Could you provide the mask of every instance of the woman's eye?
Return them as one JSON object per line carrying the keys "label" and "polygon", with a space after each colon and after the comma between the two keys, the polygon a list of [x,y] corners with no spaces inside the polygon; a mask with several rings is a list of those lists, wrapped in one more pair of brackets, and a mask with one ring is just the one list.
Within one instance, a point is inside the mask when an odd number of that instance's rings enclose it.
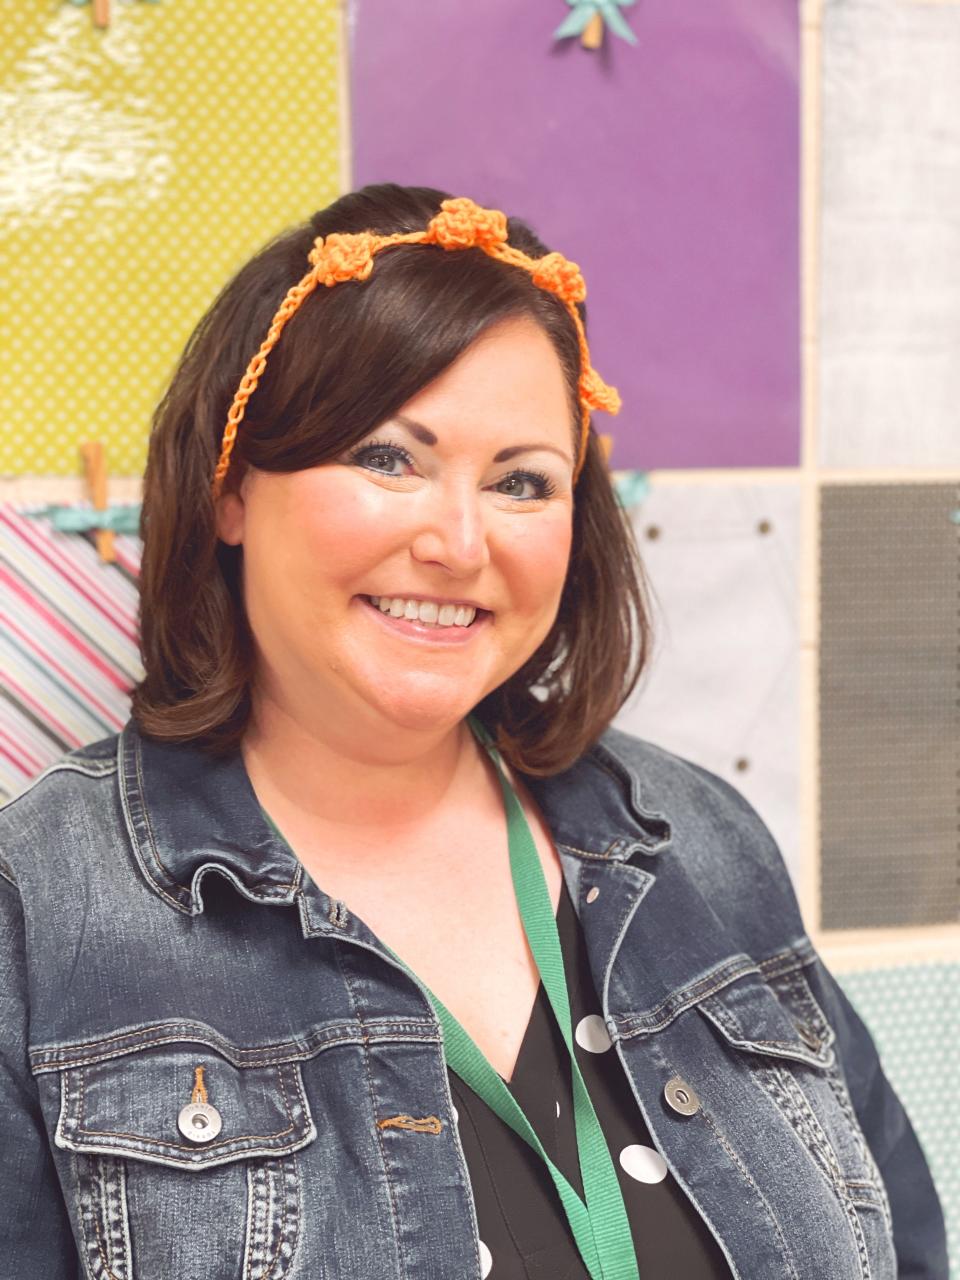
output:
{"label": "woman's eye", "polygon": [[542,499],[549,497],[555,492],[555,486],[543,472],[523,471],[515,471],[503,480],[500,484],[515,483],[528,483],[534,486],[535,492],[527,498]]}
{"label": "woman's eye", "polygon": [[[408,465],[412,465],[413,460],[410,454],[400,446],[376,441],[355,449],[349,454],[351,462],[357,462],[363,459],[366,466],[369,457],[378,457],[396,460],[398,458]],[[376,466],[372,469],[383,471],[382,467]],[[392,472],[385,472],[385,474],[397,474]]]}
{"label": "woman's eye", "polygon": [[[351,450],[349,460],[369,467],[371,459],[386,459],[390,461],[401,461],[407,465],[413,465],[413,458],[405,449],[398,445],[384,441],[374,441]],[[555,491],[555,486],[546,474],[538,471],[516,470],[498,483],[500,485],[530,483],[534,488],[534,493],[521,498],[522,502],[550,497]],[[383,474],[399,478],[399,473],[375,465],[370,468]]]}

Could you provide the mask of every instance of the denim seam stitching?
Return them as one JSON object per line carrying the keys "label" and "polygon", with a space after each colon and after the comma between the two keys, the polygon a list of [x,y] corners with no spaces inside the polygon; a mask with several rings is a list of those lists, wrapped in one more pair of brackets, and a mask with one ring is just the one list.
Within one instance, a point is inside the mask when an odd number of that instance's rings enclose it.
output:
{"label": "denim seam stitching", "polygon": [[[430,1023],[390,1023],[390,1028],[370,1036],[366,1023],[361,1031],[352,1029],[328,1036],[315,1046],[290,1052],[287,1043],[260,1050],[241,1051],[232,1056],[212,1037],[191,1035],[187,1041],[182,1033],[192,1031],[192,1023],[174,1024],[171,1031],[179,1029],[181,1033],[139,1040],[129,1046],[103,1052],[98,1047],[132,1033],[120,1033],[93,1044],[88,1054],[64,1060],[51,1059],[43,1061],[35,1048],[31,1053],[33,1075],[37,1075],[110,1061],[166,1044],[201,1044],[217,1053],[238,1070],[251,1070],[310,1060],[328,1048],[361,1040],[379,1043],[406,1041],[431,1043],[439,1040]],[[432,1034],[417,1034],[418,1030],[429,1026]],[[284,1056],[279,1058],[275,1056],[278,1051]]]}
{"label": "denim seam stitching", "polygon": [[[76,1153],[71,1152],[71,1169],[74,1186],[74,1204],[78,1227],[85,1251],[89,1251],[93,1245],[89,1228],[92,1219],[96,1244],[96,1248],[103,1274],[109,1280],[123,1280],[125,1278],[116,1276],[105,1253],[99,1225],[100,1199],[93,1187],[86,1195],[82,1189],[94,1181],[93,1170],[99,1157],[87,1158],[82,1170]],[[82,1256],[82,1263],[85,1274],[95,1275],[91,1272],[87,1256]]]}
{"label": "denim seam stitching", "polygon": [[[194,904],[191,886],[183,885],[166,865],[160,855],[148,808],[143,799],[145,791],[141,746],[138,740],[134,745],[133,755],[138,793],[137,814],[141,821],[153,859],[171,884],[188,897],[189,903],[178,901],[144,864],[144,870],[153,884],[169,904],[182,911],[185,906]],[[264,900],[281,899],[300,886],[303,868],[298,861],[293,880],[279,884],[246,886],[250,891]],[[221,862],[216,860],[204,865],[237,874]],[[140,825],[134,817],[135,829]]]}
{"label": "denim seam stitching", "polygon": [[802,970],[816,962],[816,957],[812,953],[812,944],[804,943],[800,952],[794,947],[789,947],[759,962],[760,967],[768,977],[776,977]]}
{"label": "denim seam stitching", "polygon": [[[759,972],[757,965],[746,957],[748,963],[736,956],[722,966],[686,988],[679,999],[676,993],[646,1014],[641,1015],[645,1021],[656,1020],[663,1011],[672,1009],[669,1016],[658,1025],[623,1031],[624,1038],[660,1031],[688,1008],[699,1003],[741,977],[754,972]],[[639,1015],[632,1015],[624,1019],[628,1026]],[[699,984],[713,982],[706,990],[698,990]],[[726,973],[725,968],[736,964],[740,966]]]}
{"label": "denim seam stitching", "polygon": [[[734,1013],[720,1002],[711,1003],[709,1013],[721,1026],[732,1039],[740,1042],[744,1045],[750,1045],[796,1051],[800,1050],[800,1043],[796,1040],[763,1039],[750,1036],[744,1029],[741,1023]],[[807,1050],[817,1065],[826,1065],[815,1056],[817,1051],[807,1047]],[[771,993],[776,1000],[776,992],[771,989]],[[803,1061],[807,1062],[811,1059],[804,1056]]]}
{"label": "denim seam stitching", "polygon": [[557,841],[558,846],[575,854],[597,861],[610,861],[612,852],[621,843],[620,839],[614,839],[606,848],[603,852],[591,850],[583,850],[571,844]]}
{"label": "denim seam stitching", "polygon": [[828,1081],[836,1099],[847,1118],[861,1153],[861,1157],[868,1171],[868,1177],[864,1179],[846,1179],[848,1186],[863,1186],[871,1188],[878,1196],[888,1229],[892,1233],[892,1212],[889,1202],[888,1195],[882,1176],[863,1133],[862,1127],[853,1109],[845,1083],[835,1071],[828,1074]]}
{"label": "denim seam stitching", "polygon": [[97,1243],[104,1271],[109,1280],[121,1280],[113,1271],[106,1253],[100,1230],[100,1218],[104,1216],[104,1227],[106,1228],[105,1216],[108,1211],[108,1201],[109,1189],[108,1185],[109,1175],[102,1156],[94,1157],[94,1159],[100,1182],[100,1201],[99,1208],[101,1212],[94,1215],[94,1226],[97,1238]]}
{"label": "denim seam stitching", "polygon": [[[384,1130],[378,1125],[374,1124],[374,1132],[379,1150],[387,1196],[396,1251],[402,1274],[407,1274],[408,1264],[403,1249],[401,1234],[391,1177],[384,1144]],[[365,1034],[361,1040],[363,1064],[371,1110],[376,1115],[375,1092],[372,1081],[369,1058],[369,1042]],[[336,963],[356,1016],[363,1026],[349,976],[343,966],[340,948],[335,948]]]}
{"label": "denim seam stitching", "polygon": [[132,825],[131,832],[139,861],[144,873],[166,902],[179,911],[183,911],[186,904],[176,899],[151,871],[139,853],[140,826],[142,822],[151,853],[162,870],[181,891],[187,892],[169,872],[157,853],[148,812],[142,798],[144,792],[139,743],[135,741],[133,751],[135,772],[138,789],[135,813],[126,787],[122,787],[122,797],[124,812],[129,814]]}
{"label": "denim seam stitching", "polygon": [[[292,1193],[295,1198],[292,1202],[285,1199],[285,1203],[293,1205],[292,1217],[294,1228],[293,1238],[289,1241],[291,1264],[296,1252],[296,1247],[299,1240],[302,1220],[301,1207],[301,1189],[299,1160],[296,1153],[292,1153],[279,1162],[282,1166],[279,1172],[284,1183],[292,1182]],[[282,1239],[278,1243],[277,1255],[279,1256],[283,1243]],[[272,1270],[262,1280],[269,1280]],[[277,1280],[282,1274],[278,1273]]]}
{"label": "denim seam stitching", "polygon": [[642,836],[634,837],[643,849],[658,852],[672,841],[673,825],[662,812],[647,810],[643,805],[639,791],[639,776],[609,748],[598,743],[594,745],[608,754],[624,772],[622,777],[618,776],[608,761],[604,760],[596,749],[590,753],[596,764],[607,774],[620,790],[627,784],[628,802],[641,822],[646,819],[663,821],[670,834],[654,837],[645,831]]}
{"label": "denim seam stitching", "polygon": [[782,1249],[782,1257],[789,1267],[790,1280],[801,1280],[795,1268],[778,1220],[767,1199],[738,1156],[708,1112],[704,1109],[702,1113],[704,1119],[711,1128],[720,1143],[734,1162],[747,1182],[752,1186],[765,1209],[780,1241]]}
{"label": "denim seam stitching", "polygon": [[138,790],[139,806],[147,836],[149,840],[151,851],[157,863],[171,882],[192,898],[188,887],[181,885],[166,866],[159,854],[148,808],[143,799],[145,792],[144,777],[142,767],[142,754],[140,742],[136,741],[134,748],[134,757]]}
{"label": "denim seam stitching", "polygon": [[118,1260],[123,1263],[123,1272],[129,1272],[129,1261],[123,1245],[124,1198],[124,1182],[127,1171],[121,1160],[100,1156],[100,1165],[102,1184],[104,1191],[104,1233],[110,1244],[110,1251],[114,1267],[118,1264]]}
{"label": "denim seam stitching", "polygon": [[[794,1130],[802,1144],[816,1157],[819,1150],[827,1167],[818,1158],[816,1162],[832,1187],[856,1241],[861,1270],[861,1280],[870,1280],[871,1270],[869,1255],[860,1220],[847,1189],[843,1168],[838,1154],[813,1106],[794,1075],[780,1064],[757,1071],[759,1080]],[[804,1130],[811,1134],[811,1142],[805,1139]],[[774,1082],[780,1091],[780,1098],[774,1086]]]}
{"label": "denim seam stitching", "polygon": [[278,1235],[276,1247],[268,1269],[259,1280],[269,1280],[275,1273],[281,1256],[288,1222],[294,1227],[294,1241],[299,1233],[299,1213],[290,1214],[288,1178],[297,1178],[296,1163],[296,1154],[289,1158],[293,1165],[287,1169],[287,1161],[272,1161],[268,1163],[281,1165],[275,1171],[280,1187],[281,1202],[283,1206],[283,1215],[278,1228]]}
{"label": "denim seam stitching", "polygon": [[92,769],[83,763],[69,760],[59,760],[52,763],[31,779],[26,788],[0,805],[0,814],[25,798],[42,780],[55,773],[63,771],[76,772],[89,777],[97,779],[108,776],[117,769],[116,761],[112,759],[106,762],[105,767],[101,769],[95,766]]}
{"label": "denim seam stitching", "polygon": [[[312,1123],[312,1118],[302,1086],[302,1074],[298,1063],[280,1064],[276,1065],[281,1085],[281,1090],[284,1094],[285,1106],[287,1101],[283,1080],[283,1068],[286,1064],[290,1066],[294,1084],[300,1103],[300,1113],[302,1117],[304,1130],[307,1131]],[[297,1122],[293,1119],[293,1114],[288,1107],[292,1125]]]}
{"label": "denim seam stitching", "polygon": [[[281,1184],[278,1193],[282,1207],[280,1220],[275,1217],[271,1220],[265,1212],[268,1239],[271,1221],[276,1222],[277,1244],[266,1271],[262,1271],[256,1280],[268,1280],[275,1275],[278,1280],[283,1273],[275,1271],[285,1242],[289,1243],[291,1261],[295,1253],[301,1227],[299,1167],[295,1152],[281,1158],[271,1157],[261,1162],[248,1162],[247,1175],[248,1195],[252,1207],[254,1192],[254,1179],[260,1176],[264,1182],[274,1177]],[[252,1250],[248,1248],[244,1250],[248,1261],[245,1271],[247,1280],[254,1280]],[[252,1208],[248,1214],[248,1233],[252,1226]],[[288,1222],[292,1223],[294,1236],[290,1240]],[[270,1198],[269,1189],[266,1200],[269,1206]],[[291,1181],[293,1196],[291,1200]]]}

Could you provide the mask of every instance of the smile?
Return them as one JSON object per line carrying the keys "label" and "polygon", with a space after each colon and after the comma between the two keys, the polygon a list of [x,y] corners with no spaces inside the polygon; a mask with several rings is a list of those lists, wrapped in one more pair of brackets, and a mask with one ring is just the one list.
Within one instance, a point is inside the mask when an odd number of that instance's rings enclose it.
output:
{"label": "smile", "polygon": [[374,622],[378,621],[393,634],[441,646],[453,646],[469,644],[491,624],[492,615],[489,611],[478,610],[472,622],[467,625],[444,625],[403,617],[395,617],[389,612],[384,612],[366,596],[357,596],[358,600]]}

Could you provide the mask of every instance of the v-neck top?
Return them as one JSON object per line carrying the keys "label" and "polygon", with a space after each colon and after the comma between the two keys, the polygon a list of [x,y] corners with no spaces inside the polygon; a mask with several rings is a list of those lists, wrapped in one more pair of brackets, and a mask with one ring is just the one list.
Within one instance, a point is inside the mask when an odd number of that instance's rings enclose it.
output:
{"label": "v-neck top", "polygon": [[[642,1280],[731,1280],[732,1272],[717,1241],[656,1148],[605,1026],[592,978],[582,929],[564,880],[556,917],[569,993],[576,1058],[619,1176]],[[483,1280],[590,1280],[547,1165],[449,1066],[448,1072],[460,1138],[471,1179],[478,1221]],[[583,1199],[574,1121],[571,1064],[542,980],[510,1082],[504,1081],[555,1164]]]}

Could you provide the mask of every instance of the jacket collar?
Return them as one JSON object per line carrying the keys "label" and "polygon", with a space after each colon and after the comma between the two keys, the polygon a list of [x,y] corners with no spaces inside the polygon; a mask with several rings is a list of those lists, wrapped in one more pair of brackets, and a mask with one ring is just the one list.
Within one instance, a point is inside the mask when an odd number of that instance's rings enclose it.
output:
{"label": "jacket collar", "polygon": [[[281,904],[293,903],[303,884],[304,868],[287,844],[275,834],[260,805],[239,750],[218,760],[189,743],[171,744],[143,736],[131,717],[118,736],[118,764],[121,801],[134,853],[144,877],[168,904],[189,916],[202,912],[201,883],[206,872],[216,870],[250,900]],[[565,772],[546,779],[520,774],[545,817],[556,843],[580,858],[624,863],[635,853],[658,855],[672,840],[671,824],[664,815],[647,808],[638,774],[616,750],[616,740],[624,735],[609,730]]]}

